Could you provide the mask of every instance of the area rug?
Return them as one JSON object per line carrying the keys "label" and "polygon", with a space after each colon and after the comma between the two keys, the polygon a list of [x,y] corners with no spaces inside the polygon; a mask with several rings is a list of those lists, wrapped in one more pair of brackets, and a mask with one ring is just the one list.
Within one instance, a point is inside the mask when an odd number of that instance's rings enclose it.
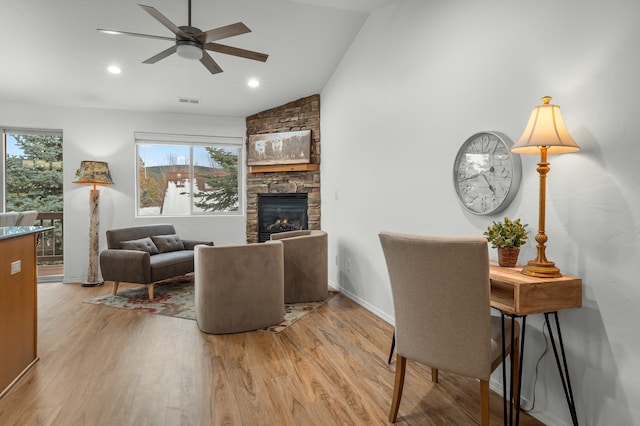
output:
{"label": "area rug", "polygon": [[[101,305],[185,319],[195,320],[193,274],[182,276],[158,282],[154,285],[154,300],[149,300],[146,286],[138,286],[134,288],[119,291],[117,295],[107,294],[83,301],[87,303]],[[282,331],[333,297],[338,292],[330,291],[326,300],[316,302],[288,304],[284,304],[284,320],[280,324],[268,327],[261,330],[278,333]]]}

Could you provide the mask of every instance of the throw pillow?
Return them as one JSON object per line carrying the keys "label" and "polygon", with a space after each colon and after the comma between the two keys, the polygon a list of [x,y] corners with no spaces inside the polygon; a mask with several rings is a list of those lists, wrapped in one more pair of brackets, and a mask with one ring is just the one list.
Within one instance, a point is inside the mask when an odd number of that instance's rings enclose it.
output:
{"label": "throw pillow", "polygon": [[153,236],[151,238],[157,247],[160,253],[175,251],[184,249],[184,244],[176,234]]}
{"label": "throw pillow", "polygon": [[121,244],[122,249],[142,251],[148,252],[151,255],[157,254],[159,253],[158,249],[152,240],[148,237],[140,239],[126,241],[122,241]]}

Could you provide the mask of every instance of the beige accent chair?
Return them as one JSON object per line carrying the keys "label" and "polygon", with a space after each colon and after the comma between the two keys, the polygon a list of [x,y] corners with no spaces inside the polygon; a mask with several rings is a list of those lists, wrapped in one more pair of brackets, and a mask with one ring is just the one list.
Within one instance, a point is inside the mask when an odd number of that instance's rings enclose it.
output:
{"label": "beige accent chair", "polygon": [[[490,296],[489,263],[487,241],[482,238],[452,238],[421,236],[383,232],[379,236],[386,261],[392,290],[395,315],[396,357],[396,376],[389,421],[395,423],[398,414],[402,393],[407,358],[432,367],[432,382],[438,382],[438,371],[443,370],[480,380],[481,425],[489,425],[489,376],[503,362],[502,337],[502,320],[490,314]],[[518,366],[519,326],[515,320],[513,365]],[[511,321],[505,321],[505,354],[509,354],[511,347]],[[517,384],[517,370],[512,383]],[[518,398],[517,390],[513,400]]]}
{"label": "beige accent chair", "polygon": [[211,334],[222,334],[244,332],[279,324],[284,320],[284,290],[283,245],[279,242],[221,246],[209,246],[199,245],[195,247],[195,297],[196,319],[201,331]]}
{"label": "beige accent chair", "polygon": [[17,212],[1,212],[0,215],[0,227],[3,227],[16,226],[17,221],[19,217],[19,213]]}
{"label": "beige accent chair", "polygon": [[328,237],[326,232],[319,230],[298,230],[271,234],[271,241],[282,241],[284,248],[284,303],[297,303],[321,301],[327,298],[328,294]]}
{"label": "beige accent chair", "polygon": [[34,226],[35,223],[38,215],[38,211],[33,210],[29,211],[19,212],[18,221],[17,219],[16,226]]}

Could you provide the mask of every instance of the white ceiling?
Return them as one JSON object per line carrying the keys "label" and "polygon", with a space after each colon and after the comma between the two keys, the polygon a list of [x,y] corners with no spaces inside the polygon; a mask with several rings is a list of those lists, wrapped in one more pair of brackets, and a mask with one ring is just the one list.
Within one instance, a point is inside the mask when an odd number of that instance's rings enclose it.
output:
{"label": "white ceiling", "polygon": [[[0,100],[7,101],[69,106],[228,116],[246,116],[321,91],[371,11],[394,0],[192,0],[192,25],[204,31],[240,21],[249,27],[253,32],[218,41],[219,43],[270,54],[266,63],[211,52],[212,56],[225,72],[213,76],[197,61],[189,61],[173,55],[154,64],[142,64],[144,60],[171,46],[169,41],[137,37],[106,35],[95,30],[102,28],[172,37],[172,33],[142,9],[135,0],[3,0],[0,4],[0,51],[3,59],[0,68]],[[178,26],[188,25],[187,0],[139,0],[154,7]],[[120,66],[123,73],[114,76],[105,70],[112,64]],[[249,88],[246,83],[249,78],[258,78],[262,84],[256,89]],[[199,99],[199,104],[180,104],[179,98]]]}

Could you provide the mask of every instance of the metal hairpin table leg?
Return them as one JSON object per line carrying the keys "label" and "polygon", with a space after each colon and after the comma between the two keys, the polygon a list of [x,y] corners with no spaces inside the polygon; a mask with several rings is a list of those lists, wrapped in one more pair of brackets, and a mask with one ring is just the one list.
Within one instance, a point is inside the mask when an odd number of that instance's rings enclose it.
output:
{"label": "metal hairpin table leg", "polygon": [[[544,313],[546,324],[549,331],[551,341],[558,369],[562,383],[565,395],[569,408],[572,420],[574,426],[578,426],[577,414],[575,406],[575,402],[572,391],[567,363],[560,326],[557,311]],[[549,319],[550,314],[555,317],[555,322],[562,359],[562,363],[561,364],[555,340]]]}
{"label": "metal hairpin table leg", "polygon": [[[517,390],[515,393],[512,385],[516,367],[513,361],[515,353],[515,322],[518,315],[507,315],[501,311],[502,325],[502,350],[503,360],[502,364],[503,382],[503,411],[504,425],[514,425],[514,402],[515,404],[515,425],[519,425],[520,403],[521,391],[524,348],[526,316],[522,316],[522,324],[520,336],[520,344],[518,368],[517,372],[518,374]],[[511,332],[510,361],[511,369],[508,382],[506,376],[506,364],[504,360],[506,355],[505,332],[505,316],[509,316],[511,321]],[[507,385],[509,388],[509,408],[507,411]]]}

